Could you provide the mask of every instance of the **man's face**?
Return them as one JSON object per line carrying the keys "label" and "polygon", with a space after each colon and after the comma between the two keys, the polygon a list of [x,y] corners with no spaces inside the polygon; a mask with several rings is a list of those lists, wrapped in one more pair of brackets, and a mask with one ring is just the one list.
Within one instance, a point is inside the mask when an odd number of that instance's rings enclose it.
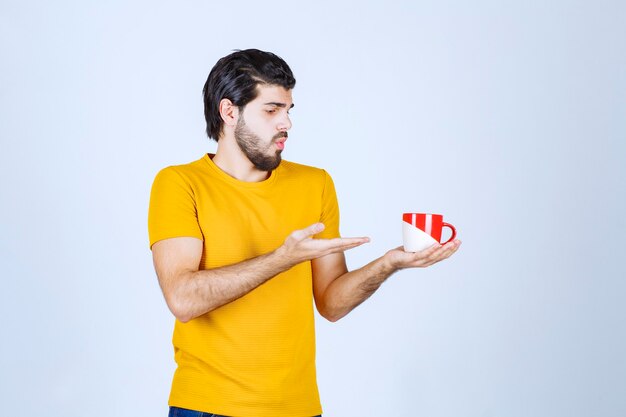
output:
{"label": "man's face", "polygon": [[265,171],[270,171],[276,168],[281,162],[281,153],[288,135],[287,131],[291,128],[291,122],[289,116],[289,111],[293,106],[291,91],[279,86],[259,85],[257,88],[259,92],[257,98],[247,104],[241,112],[234,132],[237,143],[242,151],[258,170]]}

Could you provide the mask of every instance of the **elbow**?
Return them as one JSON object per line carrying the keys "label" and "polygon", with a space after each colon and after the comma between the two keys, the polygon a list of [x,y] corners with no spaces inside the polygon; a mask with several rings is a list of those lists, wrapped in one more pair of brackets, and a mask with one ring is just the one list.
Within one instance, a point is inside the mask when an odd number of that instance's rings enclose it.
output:
{"label": "elbow", "polygon": [[181,297],[166,297],[166,302],[170,311],[179,322],[186,323],[206,313],[213,311],[217,307],[211,306],[206,306],[201,309],[186,299]]}
{"label": "elbow", "polygon": [[166,297],[166,302],[168,307],[170,311],[174,316],[177,320],[183,323],[186,323],[195,318],[185,304],[181,302],[174,297]]}
{"label": "elbow", "polygon": [[334,315],[324,315],[323,317],[328,321],[334,323],[341,319],[344,316]]}
{"label": "elbow", "polygon": [[330,322],[334,323],[341,319],[349,313],[350,309],[346,309],[344,303],[340,302],[335,298],[327,296],[329,294],[324,294],[323,296],[315,298],[315,302],[317,310],[321,316]]}
{"label": "elbow", "polygon": [[176,306],[170,303],[168,303],[168,305],[169,309],[176,319],[177,320],[183,323],[187,323],[188,322],[193,318],[188,312],[183,309]]}
{"label": "elbow", "polygon": [[173,313],[175,317],[179,322],[186,323],[193,319],[194,317],[190,316],[192,315],[184,314],[179,314]]}
{"label": "elbow", "polygon": [[347,313],[342,312],[336,309],[329,308],[325,306],[319,306],[318,311],[322,317],[326,319],[328,321],[334,323],[344,317]]}
{"label": "elbow", "polygon": [[202,314],[197,308],[194,303],[187,294],[188,292],[183,285],[169,285],[167,286],[162,286],[163,293],[165,301],[170,311],[179,322],[186,323]]}

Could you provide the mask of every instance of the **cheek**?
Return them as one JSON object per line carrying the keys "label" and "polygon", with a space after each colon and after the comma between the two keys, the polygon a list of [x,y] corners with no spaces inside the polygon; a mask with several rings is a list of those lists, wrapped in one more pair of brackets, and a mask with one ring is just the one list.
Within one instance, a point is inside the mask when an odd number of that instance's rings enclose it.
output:
{"label": "cheek", "polygon": [[266,131],[270,128],[271,122],[271,118],[264,116],[257,116],[253,117],[246,117],[246,124],[250,129],[260,133]]}
{"label": "cheek", "polygon": [[276,122],[273,116],[268,114],[261,113],[259,114],[246,114],[245,120],[247,128],[264,142],[270,142],[276,133]]}
{"label": "cheek", "polygon": [[255,130],[258,136],[265,140],[270,140],[276,133],[275,126],[270,120],[265,120],[260,122],[255,125]]}

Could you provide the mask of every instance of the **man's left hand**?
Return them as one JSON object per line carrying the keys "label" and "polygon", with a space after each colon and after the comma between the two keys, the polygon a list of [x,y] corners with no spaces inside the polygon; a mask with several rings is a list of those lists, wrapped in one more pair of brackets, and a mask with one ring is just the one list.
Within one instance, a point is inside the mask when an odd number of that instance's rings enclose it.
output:
{"label": "man's left hand", "polygon": [[389,251],[384,255],[384,259],[392,269],[400,269],[421,267],[419,268],[427,267],[446,259],[456,252],[461,244],[460,240],[456,239],[444,245],[436,244],[428,248],[418,252],[405,252],[402,246]]}

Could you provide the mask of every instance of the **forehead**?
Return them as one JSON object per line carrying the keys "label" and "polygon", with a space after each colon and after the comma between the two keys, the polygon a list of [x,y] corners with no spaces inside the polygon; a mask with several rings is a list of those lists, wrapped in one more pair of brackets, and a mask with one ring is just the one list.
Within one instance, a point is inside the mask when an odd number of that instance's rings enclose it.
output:
{"label": "forehead", "polygon": [[256,98],[248,104],[264,105],[268,103],[272,103],[274,104],[278,103],[283,104],[289,107],[293,104],[292,97],[292,90],[288,90],[281,86],[269,85],[261,85],[261,84],[257,86],[257,90],[258,94]]}

